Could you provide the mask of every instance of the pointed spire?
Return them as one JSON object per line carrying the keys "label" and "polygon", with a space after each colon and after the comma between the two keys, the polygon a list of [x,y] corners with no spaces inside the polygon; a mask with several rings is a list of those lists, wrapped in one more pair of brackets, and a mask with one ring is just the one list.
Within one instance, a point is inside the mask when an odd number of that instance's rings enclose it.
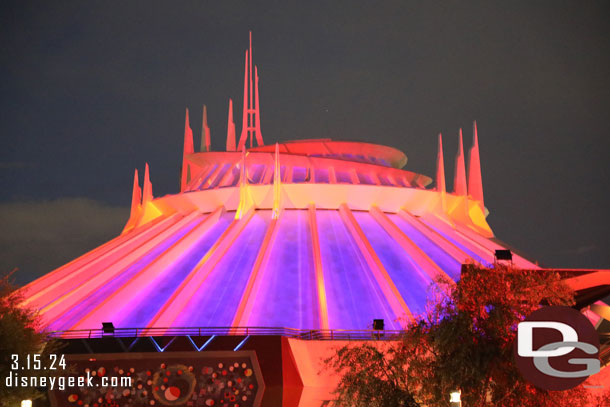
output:
{"label": "pointed spire", "polygon": [[252,49],[252,34],[250,31],[249,40],[249,48],[246,52],[245,56],[244,79],[243,113],[242,128],[238,147],[241,151],[242,146],[245,146],[249,138],[250,149],[254,143],[255,136],[258,147],[264,145],[260,129],[260,120],[258,90],[258,78],[257,69],[255,65],[255,72],[252,71],[253,60]]}
{"label": "pointed spire", "polygon": [[466,174],[464,152],[463,147],[463,143],[462,128],[459,131],[459,136],[458,151],[456,157],[455,167],[454,182],[454,193],[461,196],[466,196],[467,194]]}
{"label": "pointed spire", "polygon": [[272,219],[278,219],[280,210],[281,188],[281,169],[280,165],[279,144],[277,143],[275,144],[274,167],[274,195],[272,215]]}
{"label": "pointed spire", "polygon": [[185,155],[194,153],[193,140],[193,134],[192,130],[190,126],[189,115],[189,111],[187,107],[186,112],[185,120],[184,143],[184,147],[183,154]]}
{"label": "pointed spire", "polygon": [[242,129],[238,146],[238,149],[241,150],[245,145],[248,133],[248,99],[247,101],[248,94],[247,90],[248,82],[248,51],[246,51],[245,56],[244,81],[243,104],[243,108]]}
{"label": "pointed spire", "polygon": [[203,105],[203,111],[202,130],[201,143],[200,152],[207,152],[211,151],[210,148],[210,130],[208,125],[207,114],[207,109],[206,105]]}
{"label": "pointed spire", "polygon": [[259,79],[257,71],[257,67],[255,65],[255,134],[258,146],[264,145],[264,144],[260,128],[260,119],[259,100],[259,96],[258,85]]}
{"label": "pointed spire", "polygon": [[193,133],[189,121],[189,111],[187,107],[186,112],[185,123],[184,140],[183,155],[181,175],[181,192],[184,192],[189,181],[188,177],[189,169],[186,160],[187,155],[194,153]]}
{"label": "pointed spire", "polygon": [[252,33],[253,32],[249,31],[249,113],[249,128],[250,148],[252,148],[253,144],[251,128],[253,124],[252,110],[253,106],[253,91],[252,68]]}
{"label": "pointed spire", "polygon": [[149,202],[153,200],[152,184],[151,184],[150,180],[149,171],[149,167],[148,163],[146,163],[145,168],[145,173],[144,177],[143,190],[142,205],[144,205]]}
{"label": "pointed spire", "polygon": [[233,118],[233,104],[231,99],[229,99],[229,104],[228,123],[227,130],[226,151],[236,151],[235,140],[235,126]]}
{"label": "pointed spire", "polygon": [[135,168],[133,188],[132,192],[131,215],[132,218],[138,211],[141,205],[142,191],[139,185],[139,181],[138,170]]}
{"label": "pointed spire", "polygon": [[444,163],[442,141],[442,136],[439,132],[438,141],[437,165],[436,176],[436,191],[443,193],[447,192],[446,191],[445,176]]}
{"label": "pointed spire", "polygon": [[468,179],[468,190],[472,199],[483,203],[484,199],[483,197],[482,176],[481,172],[478,140],[477,125],[475,120],[473,126],[473,144],[469,152]]}

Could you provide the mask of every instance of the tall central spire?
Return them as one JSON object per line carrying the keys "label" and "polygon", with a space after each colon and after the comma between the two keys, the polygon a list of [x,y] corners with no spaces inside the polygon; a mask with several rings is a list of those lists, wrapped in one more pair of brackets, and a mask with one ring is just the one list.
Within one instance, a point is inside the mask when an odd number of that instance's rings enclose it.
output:
{"label": "tall central spire", "polygon": [[250,148],[253,147],[253,139],[256,138],[256,142],[258,146],[264,145],[260,127],[260,121],[259,100],[257,67],[254,64],[254,73],[252,70],[253,61],[252,54],[252,34],[250,30],[249,39],[249,50],[246,51],[245,58],[244,89],[242,130],[238,146],[239,151],[245,146],[248,139]]}

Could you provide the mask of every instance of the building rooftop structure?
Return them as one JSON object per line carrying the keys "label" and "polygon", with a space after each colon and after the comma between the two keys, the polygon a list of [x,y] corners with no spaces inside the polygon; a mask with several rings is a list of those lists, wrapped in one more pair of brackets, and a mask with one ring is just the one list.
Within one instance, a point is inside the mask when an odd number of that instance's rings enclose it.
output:
{"label": "building rooftop structure", "polygon": [[[461,264],[468,261],[493,264],[495,251],[507,248],[497,240],[486,221],[476,121],[467,166],[460,129],[452,192],[446,190],[444,156],[440,134],[435,179],[405,169],[407,155],[392,147],[370,143],[324,139],[294,140],[265,146],[261,132],[258,71],[252,60],[252,42],[245,54],[244,98],[241,136],[236,139],[232,100],[229,104],[226,151],[212,151],[205,105],[200,151],[195,152],[188,108],[186,112],[180,193],[154,198],[147,164],[142,187],[135,171],[131,215],[121,235],[24,287],[28,294],[24,304],[38,308],[51,331],[98,329],[103,321],[112,321],[116,327],[164,328],[175,327],[279,327],[299,329],[368,329],[374,319],[384,319],[388,329],[400,329],[406,320],[424,311],[429,284],[438,276],[458,280]],[[519,267],[538,269],[535,263],[515,254],[512,262]]]}
{"label": "building rooftop structure", "polygon": [[[462,264],[470,261],[492,266],[510,248],[496,238],[486,219],[476,121],[473,125],[472,143],[466,158],[460,129],[452,192],[446,189],[444,155],[440,134],[435,178],[404,169],[408,156],[393,147],[363,142],[322,139],[297,140],[265,145],[261,125],[258,71],[252,60],[252,42],[245,55],[242,130],[237,140],[232,100],[229,105],[225,151],[212,151],[205,105],[199,152],[195,150],[188,108],[186,112],[180,189],[179,193],[154,198],[148,163],[141,183],[135,170],[130,216],[121,235],[25,286],[23,305],[38,309],[48,330],[70,343],[66,351],[82,371],[87,368],[119,371],[130,364],[135,375],[162,375],[184,370],[187,363],[190,373],[158,391],[152,382],[144,385],[147,395],[134,388],[116,388],[111,396],[130,404],[135,398],[174,406],[191,399],[209,406],[227,399],[224,384],[205,387],[213,374],[226,374],[222,365],[242,366],[230,374],[249,386],[242,405],[310,406],[328,398],[335,378],[317,375],[316,367],[331,348],[315,339],[335,341],[349,339],[393,339],[408,319],[425,311],[430,283],[438,277],[458,281]],[[610,270],[563,271],[570,284],[579,294],[578,307],[587,306],[608,293]],[[89,392],[68,393],[55,391],[53,396],[60,405],[73,405],[73,400],[100,400],[109,393]],[[516,267],[539,270],[539,265],[511,251],[508,256]],[[590,318],[601,320],[608,310],[592,307]],[[610,355],[607,337],[601,352],[606,361]],[[384,320],[383,332],[372,324],[374,319]]]}

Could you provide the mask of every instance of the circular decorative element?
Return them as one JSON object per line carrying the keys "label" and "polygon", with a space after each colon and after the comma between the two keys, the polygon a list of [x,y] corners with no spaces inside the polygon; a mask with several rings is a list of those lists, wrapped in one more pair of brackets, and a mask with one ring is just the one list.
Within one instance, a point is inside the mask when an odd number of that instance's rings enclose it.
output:
{"label": "circular decorative element", "polygon": [[[185,365],[174,365],[166,366],[162,365],[162,368],[155,372],[152,378],[153,388],[152,395],[161,405],[174,406],[182,405],[188,401],[194,390],[196,382],[195,376],[191,373]],[[182,374],[177,374],[179,370]]]}

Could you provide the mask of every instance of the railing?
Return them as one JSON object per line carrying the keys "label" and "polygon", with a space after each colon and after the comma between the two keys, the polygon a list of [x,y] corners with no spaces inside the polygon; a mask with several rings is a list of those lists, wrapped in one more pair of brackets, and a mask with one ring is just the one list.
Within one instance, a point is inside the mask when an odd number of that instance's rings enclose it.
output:
{"label": "railing", "polygon": [[404,331],[398,330],[348,330],[340,329],[318,330],[297,329],[282,327],[183,327],[155,328],[114,328],[113,330],[93,329],[54,331],[47,333],[51,338],[74,339],[117,337],[146,337],[169,336],[242,336],[255,335],[280,336],[305,340],[398,340]]}
{"label": "railing", "polygon": [[[358,341],[371,340],[380,341],[398,340],[405,331],[399,330],[346,330],[342,329],[314,330],[300,329],[281,327],[173,327],[171,328],[116,328],[111,332],[101,329],[91,329],[56,331],[48,332],[48,336],[52,338],[69,339],[88,339],[112,337],[148,337],[171,336],[244,336],[254,335],[263,336],[280,336],[304,340],[339,340]],[[604,365],[610,362],[610,333],[600,333],[600,359]]]}

